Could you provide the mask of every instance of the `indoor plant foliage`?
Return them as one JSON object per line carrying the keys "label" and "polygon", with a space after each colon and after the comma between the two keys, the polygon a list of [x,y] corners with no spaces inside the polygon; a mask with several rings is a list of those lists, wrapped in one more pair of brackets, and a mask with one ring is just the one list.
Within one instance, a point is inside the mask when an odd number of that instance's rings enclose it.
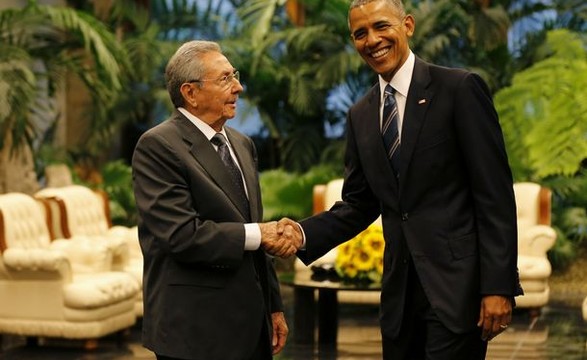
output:
{"label": "indoor plant foliage", "polygon": [[337,273],[344,281],[367,283],[376,282],[381,282],[383,270],[383,251],[385,246],[382,228],[380,225],[372,224],[365,230],[352,239],[342,244],[338,248],[337,255],[334,266]]}

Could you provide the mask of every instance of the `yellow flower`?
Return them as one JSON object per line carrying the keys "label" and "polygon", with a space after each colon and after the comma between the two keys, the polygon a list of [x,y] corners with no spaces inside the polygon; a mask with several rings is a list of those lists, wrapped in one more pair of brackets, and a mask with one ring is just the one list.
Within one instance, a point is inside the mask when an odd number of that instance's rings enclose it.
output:
{"label": "yellow flower", "polygon": [[352,279],[356,277],[358,273],[358,270],[354,264],[355,263],[349,262],[351,263],[346,264],[344,274],[348,277]]}
{"label": "yellow flower", "polygon": [[383,270],[383,251],[385,245],[381,226],[377,225],[372,225],[352,239],[338,247],[337,257],[335,261],[335,269],[341,278],[349,280],[380,282]]}
{"label": "yellow flower", "polygon": [[373,266],[372,257],[370,253],[366,251],[362,248],[359,248],[355,249],[356,253],[354,259],[354,263],[358,271],[369,271]]}
{"label": "yellow flower", "polygon": [[377,273],[382,274],[383,274],[383,257],[378,257],[374,259],[375,265],[375,269]]}
{"label": "yellow flower", "polygon": [[368,251],[373,254],[377,254],[382,253],[385,245],[383,238],[382,233],[374,232],[368,232],[364,237],[362,242]]}
{"label": "yellow flower", "polygon": [[343,251],[344,252],[339,252],[335,260],[335,267],[342,267],[340,268],[347,266],[347,264],[352,263],[352,253]]}
{"label": "yellow flower", "polygon": [[339,255],[340,256],[349,256],[352,254],[353,250],[353,245],[350,240],[349,242],[346,242],[338,246],[337,251],[337,252]]}

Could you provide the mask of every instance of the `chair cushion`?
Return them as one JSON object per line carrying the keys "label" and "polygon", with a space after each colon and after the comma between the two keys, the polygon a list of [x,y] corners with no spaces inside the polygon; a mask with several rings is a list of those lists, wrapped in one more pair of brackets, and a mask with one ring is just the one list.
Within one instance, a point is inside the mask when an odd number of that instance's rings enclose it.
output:
{"label": "chair cushion", "polygon": [[98,274],[85,274],[75,275],[72,283],[65,286],[65,305],[72,308],[91,308],[109,305],[136,296],[139,290],[139,284],[131,275],[121,272],[106,272]]}

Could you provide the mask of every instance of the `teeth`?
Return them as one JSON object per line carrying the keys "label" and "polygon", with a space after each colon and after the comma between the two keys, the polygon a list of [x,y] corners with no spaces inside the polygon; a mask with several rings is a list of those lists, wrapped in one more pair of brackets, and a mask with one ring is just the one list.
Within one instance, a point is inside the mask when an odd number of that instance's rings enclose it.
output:
{"label": "teeth", "polygon": [[371,56],[375,58],[380,57],[388,53],[389,51],[390,50],[385,48],[380,50],[379,50],[371,54]]}

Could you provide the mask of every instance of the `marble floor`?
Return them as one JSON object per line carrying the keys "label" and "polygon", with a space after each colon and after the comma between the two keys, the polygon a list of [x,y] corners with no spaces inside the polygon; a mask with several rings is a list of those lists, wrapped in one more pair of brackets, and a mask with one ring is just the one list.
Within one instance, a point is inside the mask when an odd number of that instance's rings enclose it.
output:
{"label": "marble floor", "polygon": [[[579,308],[560,305],[552,305],[545,308],[537,320],[533,323],[526,312],[520,311],[515,313],[513,323],[506,332],[499,336],[490,343],[487,360],[587,360],[586,342],[587,338],[587,324],[583,322]],[[5,335],[2,339],[2,351],[0,359],[11,360],[155,360],[154,354],[140,346],[140,323],[121,338],[116,336],[107,337],[99,341],[96,348],[92,350],[84,350],[82,342],[58,341],[46,341],[36,346],[27,345],[24,339]],[[289,342],[283,352],[275,360],[352,360],[381,359],[380,336],[377,321],[377,308],[365,305],[341,305],[340,311],[338,344],[336,350],[321,351]],[[283,289],[286,308],[286,316],[290,318],[293,311],[291,290]]]}

